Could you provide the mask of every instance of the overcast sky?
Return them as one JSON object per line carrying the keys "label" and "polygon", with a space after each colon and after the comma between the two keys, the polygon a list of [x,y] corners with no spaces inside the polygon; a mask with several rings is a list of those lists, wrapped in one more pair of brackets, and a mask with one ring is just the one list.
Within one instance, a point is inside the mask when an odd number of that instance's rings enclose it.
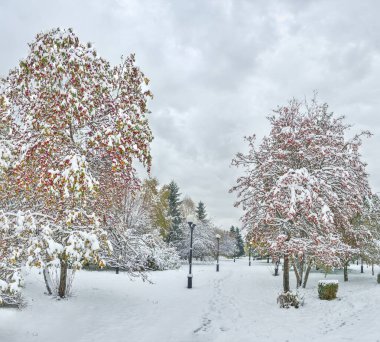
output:
{"label": "overcast sky", "polygon": [[235,197],[227,192],[242,170],[230,168],[230,162],[236,152],[247,150],[242,137],[255,133],[260,138],[270,131],[266,116],[278,105],[284,104],[292,97],[303,98],[312,96],[314,89],[318,91],[320,101],[327,102],[336,114],[345,115],[348,122],[354,125],[353,132],[365,129],[371,130],[374,136],[363,144],[363,157],[367,164],[374,193],[380,190],[380,36],[380,1],[303,1],[183,0],[164,1],[156,0],[110,0],[106,1],[50,0],[0,0],[0,75],[4,75],[28,53],[27,43],[32,41],[36,33],[57,27],[65,28],[72,27],[83,42],[92,41],[101,56],[117,64],[122,54],[136,53],[137,63],[150,79],[154,98],[150,103],[150,122],[155,139],[152,145],[153,164],[152,173],[163,184],[175,179],[182,194],[205,203],[209,214],[218,225],[226,229],[232,224],[239,224],[240,210],[233,207]]}

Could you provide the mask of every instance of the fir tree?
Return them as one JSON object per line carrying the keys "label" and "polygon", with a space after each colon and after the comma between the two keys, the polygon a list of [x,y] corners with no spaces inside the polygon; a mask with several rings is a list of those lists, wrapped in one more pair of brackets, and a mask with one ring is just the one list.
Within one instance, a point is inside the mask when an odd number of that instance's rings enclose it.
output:
{"label": "fir tree", "polygon": [[175,243],[180,240],[182,236],[182,232],[180,224],[181,222],[180,206],[180,202],[179,198],[180,198],[179,188],[177,184],[172,180],[168,186],[169,195],[168,198],[168,205],[169,203],[168,211],[168,215],[170,219],[171,223],[166,241],[169,243]]}
{"label": "fir tree", "polygon": [[230,234],[233,238],[235,241],[235,251],[234,258],[237,257],[243,256],[245,253],[244,248],[244,244],[239,228],[232,226],[231,226],[230,230]]}
{"label": "fir tree", "polygon": [[238,257],[242,256],[245,254],[244,247],[244,242],[240,232],[239,228],[232,226],[231,225],[230,232],[234,237],[236,241],[236,251],[237,249],[235,256]]}
{"label": "fir tree", "polygon": [[199,221],[205,221],[207,217],[207,214],[205,209],[205,205],[204,203],[200,201],[196,209],[196,216]]}

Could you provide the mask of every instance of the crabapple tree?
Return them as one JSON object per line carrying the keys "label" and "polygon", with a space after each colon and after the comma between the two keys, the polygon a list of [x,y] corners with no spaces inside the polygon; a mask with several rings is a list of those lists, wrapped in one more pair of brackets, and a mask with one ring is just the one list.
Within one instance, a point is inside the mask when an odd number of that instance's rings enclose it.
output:
{"label": "crabapple tree", "polygon": [[268,251],[275,257],[279,255],[284,256],[284,275],[283,284],[284,292],[289,292],[289,263],[296,258],[298,264],[316,262],[330,267],[340,266],[358,250],[348,240],[353,228],[353,218],[363,211],[364,199],[371,194],[365,169],[366,164],[361,160],[359,152],[362,135],[369,135],[368,131],[361,133],[348,140],[345,135],[349,127],[344,121],[344,117],[338,117],[329,112],[327,104],[318,104],[315,98],[309,103],[302,103],[294,99],[284,106],[280,107],[268,118],[271,126],[270,134],[265,137],[260,145],[256,146],[254,136],[246,138],[249,145],[249,154],[238,153],[231,163],[245,169],[245,175],[239,178],[236,185],[230,190],[237,193],[238,199],[235,206],[240,206],[244,209],[243,224],[248,233],[248,240]]}
{"label": "crabapple tree", "polygon": [[[133,55],[122,59],[120,64],[113,67],[109,62],[99,56],[91,44],[83,44],[71,29],[67,30],[54,29],[45,33],[38,34],[29,47],[29,54],[1,81],[0,96],[7,105],[8,121],[7,131],[12,130],[16,160],[12,166],[10,183],[13,190],[12,204],[15,209],[40,213],[51,219],[51,239],[61,246],[57,256],[60,266],[59,296],[65,297],[67,267],[77,269],[90,259],[102,265],[98,251],[109,247],[104,227],[107,221],[107,206],[118,186],[127,184],[131,190],[138,185],[133,164],[139,160],[149,171],[151,163],[150,146],[152,135],[147,118],[147,99],[152,95],[147,88],[148,80],[137,66]],[[49,266],[53,261],[46,255],[45,266]]]}

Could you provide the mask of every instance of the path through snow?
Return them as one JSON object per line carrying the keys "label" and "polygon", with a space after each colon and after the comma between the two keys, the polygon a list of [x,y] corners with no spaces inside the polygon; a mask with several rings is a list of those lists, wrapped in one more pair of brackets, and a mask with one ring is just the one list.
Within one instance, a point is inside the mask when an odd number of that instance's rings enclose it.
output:
{"label": "path through snow", "polygon": [[[256,261],[249,268],[247,258],[235,261],[223,260],[220,266],[220,273],[215,272],[215,264],[193,266],[193,289],[187,289],[187,266],[175,271],[152,272],[153,285],[137,280],[131,282],[126,274],[117,275],[111,272],[80,272],[74,282],[75,295],[68,300],[58,301],[44,295],[43,278],[36,272],[32,272],[26,279],[25,295],[29,303],[28,307],[21,311],[12,309],[0,310],[0,342],[122,342],[214,342],[291,341],[380,341],[380,329],[377,325],[380,309],[380,288],[368,267],[362,275],[356,266],[351,269],[349,283],[343,283],[342,273],[328,275],[327,279],[338,279],[340,283],[337,301],[320,301],[317,297],[317,282],[325,276],[318,272],[311,273],[308,288],[304,291],[305,305],[299,309],[279,309],[276,303],[276,297],[281,288],[281,277],[272,276],[273,267],[265,261]],[[296,281],[292,278],[292,286]]]}

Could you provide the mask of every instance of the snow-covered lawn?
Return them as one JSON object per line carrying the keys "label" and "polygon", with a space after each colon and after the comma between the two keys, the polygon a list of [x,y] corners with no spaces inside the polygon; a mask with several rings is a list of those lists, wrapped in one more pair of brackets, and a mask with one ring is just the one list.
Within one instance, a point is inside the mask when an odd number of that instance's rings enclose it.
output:
{"label": "snow-covered lawn", "polygon": [[328,275],[327,279],[339,279],[338,299],[333,301],[320,301],[317,296],[317,282],[325,276],[320,273],[311,273],[308,286],[305,292],[305,305],[299,309],[279,309],[276,303],[276,297],[281,288],[281,277],[271,276],[272,266],[264,261],[255,261],[249,268],[247,258],[235,261],[222,260],[219,273],[215,272],[215,264],[193,266],[193,289],[187,289],[187,266],[175,271],[154,272],[150,275],[154,285],[137,280],[131,282],[126,274],[117,275],[112,272],[95,272],[83,271],[78,273],[74,282],[74,296],[68,300],[55,300],[43,294],[44,288],[42,276],[33,271],[26,277],[26,287],[24,292],[29,305],[21,311],[13,309],[0,309],[0,342],[11,342],[45,341],[54,342],[88,342],[92,341],[155,342],[226,341],[230,342],[259,341],[380,341],[380,328],[378,324],[380,312],[380,287],[368,268],[360,275],[359,266],[351,266],[350,281],[344,284],[342,273]]}

